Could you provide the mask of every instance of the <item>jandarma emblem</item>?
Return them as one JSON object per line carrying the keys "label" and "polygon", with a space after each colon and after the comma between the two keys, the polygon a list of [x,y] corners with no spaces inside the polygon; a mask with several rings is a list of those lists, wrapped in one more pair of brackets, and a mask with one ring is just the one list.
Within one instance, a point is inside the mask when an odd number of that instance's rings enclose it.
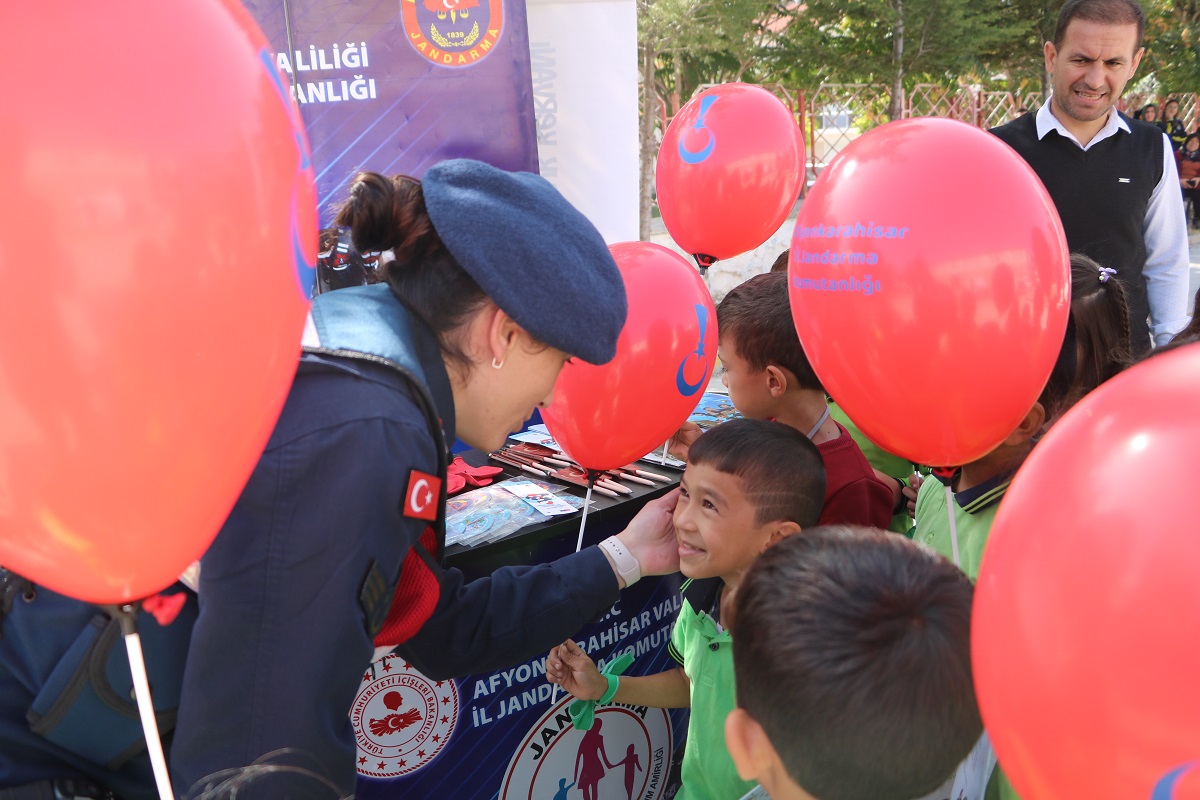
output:
{"label": "jandarma emblem", "polygon": [[407,0],[402,0],[402,21],[407,39],[417,52],[439,66],[455,68],[471,66],[485,58],[495,47],[503,33],[504,14],[502,0]]}
{"label": "jandarma emblem", "polygon": [[459,713],[459,695],[454,681],[431,681],[397,655],[389,654],[377,660],[365,674],[351,712],[351,719],[357,741],[357,767],[360,775],[376,778],[392,778],[409,774],[429,764],[444,748],[453,734]]}

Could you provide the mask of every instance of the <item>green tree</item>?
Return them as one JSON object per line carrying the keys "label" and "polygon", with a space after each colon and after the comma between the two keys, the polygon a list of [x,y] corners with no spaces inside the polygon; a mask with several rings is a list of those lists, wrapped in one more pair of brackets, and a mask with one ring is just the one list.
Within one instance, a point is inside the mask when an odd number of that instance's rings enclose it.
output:
{"label": "green tree", "polygon": [[[902,91],[919,82],[945,83],[967,75],[988,77],[992,60],[1025,50],[1037,21],[1027,16],[1028,0],[1010,0],[993,5],[969,0],[810,0],[796,15],[783,37],[796,62],[795,78],[810,85],[815,81],[883,83],[893,88],[889,118],[900,118]],[[1026,57],[1040,58],[1038,50]]]}
{"label": "green tree", "polygon": [[[689,64],[702,64],[701,78],[690,85],[740,80],[755,67],[771,36],[767,23],[783,7],[770,0],[638,0],[638,39],[641,73],[640,186],[639,226],[641,239],[649,239],[655,163],[659,142],[659,126],[665,104],[662,98],[664,88],[670,88],[679,101],[687,100],[684,77]],[[664,66],[669,68],[666,75],[662,75]]]}
{"label": "green tree", "polygon": [[1154,73],[1160,84],[1174,91],[1200,88],[1200,2],[1196,0],[1152,0],[1146,6],[1147,19],[1146,52],[1140,72],[1145,75]]}

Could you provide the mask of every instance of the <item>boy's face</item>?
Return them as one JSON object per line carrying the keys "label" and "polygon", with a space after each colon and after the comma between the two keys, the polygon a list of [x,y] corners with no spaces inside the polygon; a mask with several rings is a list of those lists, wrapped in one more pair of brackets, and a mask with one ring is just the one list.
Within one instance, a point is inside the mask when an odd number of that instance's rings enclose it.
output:
{"label": "boy's face", "polygon": [[722,381],[729,392],[730,401],[740,414],[748,418],[757,419],[773,419],[774,399],[769,389],[768,373],[764,369],[756,370],[737,352],[736,342],[729,337],[722,337],[718,344],[718,356],[724,369]]}
{"label": "boy's face", "polygon": [[755,519],[756,509],[747,499],[742,479],[703,464],[688,464],[681,481],[681,494],[674,513],[674,524],[679,545],[680,571],[690,579],[721,577],[727,584],[736,585],[741,576],[770,542],[779,525],[774,523],[758,524]]}

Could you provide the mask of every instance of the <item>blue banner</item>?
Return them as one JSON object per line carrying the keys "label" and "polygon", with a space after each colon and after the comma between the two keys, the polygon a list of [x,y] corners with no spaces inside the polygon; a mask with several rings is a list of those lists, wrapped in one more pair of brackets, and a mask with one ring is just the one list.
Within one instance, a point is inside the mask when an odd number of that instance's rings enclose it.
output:
{"label": "blue banner", "polygon": [[[503,670],[447,681],[430,681],[395,654],[378,659],[365,675],[350,715],[358,742],[359,779],[356,795],[361,800],[382,800],[399,797],[492,800],[658,800],[672,795],[679,776],[671,774],[681,757],[689,712],[613,704],[597,707],[591,732],[573,729],[567,707],[572,699],[546,682],[544,655]],[[678,591],[682,578],[676,575],[660,579],[646,579],[623,592],[620,601],[604,618],[580,631],[575,640],[600,666],[626,651],[635,658],[626,675],[653,674],[677,667],[666,648],[681,601]]]}
{"label": "blue banner", "polygon": [[470,157],[507,169],[537,172],[538,164],[525,5],[519,0],[246,0],[246,5],[272,43],[274,60],[290,79],[313,150],[322,228],[329,225],[354,173],[360,169],[420,177],[430,165],[445,158]]}

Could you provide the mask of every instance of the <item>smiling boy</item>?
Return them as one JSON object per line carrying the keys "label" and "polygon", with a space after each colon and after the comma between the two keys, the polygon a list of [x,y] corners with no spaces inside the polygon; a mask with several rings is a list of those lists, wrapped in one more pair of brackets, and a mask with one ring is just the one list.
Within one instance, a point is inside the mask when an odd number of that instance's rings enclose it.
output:
{"label": "smiling boy", "polygon": [[674,519],[682,573],[689,579],[682,588],[683,605],[668,649],[681,666],[655,675],[620,678],[613,694],[609,681],[575,642],[569,640],[548,654],[547,679],[579,698],[661,708],[691,707],[688,737],[683,758],[681,800],[730,800],[741,797],[755,785],[739,778],[723,739],[724,720],[735,704],[732,648],[729,630],[732,601],[742,578],[760,553],[779,540],[816,524],[825,494],[825,472],[819,452],[804,434],[786,425],[765,420],[735,419],[707,431],[691,446]]}

